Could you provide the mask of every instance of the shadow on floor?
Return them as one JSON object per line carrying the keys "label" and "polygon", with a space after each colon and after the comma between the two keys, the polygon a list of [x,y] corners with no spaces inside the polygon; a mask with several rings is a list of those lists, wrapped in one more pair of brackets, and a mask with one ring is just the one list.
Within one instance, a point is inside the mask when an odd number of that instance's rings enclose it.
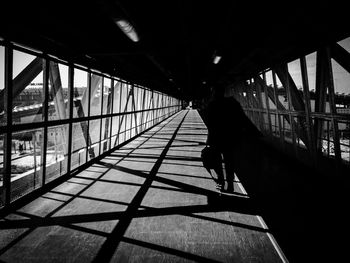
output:
{"label": "shadow on floor", "polygon": [[346,255],[346,249],[343,237],[348,230],[345,213],[349,204],[346,197],[349,192],[349,185],[343,185],[337,180],[336,175],[327,177],[286,154],[271,146],[266,139],[254,140],[242,137],[241,144],[237,145],[236,157],[238,161],[237,173],[249,196],[253,198],[254,205],[258,210],[258,214],[262,215],[290,262],[340,262]]}

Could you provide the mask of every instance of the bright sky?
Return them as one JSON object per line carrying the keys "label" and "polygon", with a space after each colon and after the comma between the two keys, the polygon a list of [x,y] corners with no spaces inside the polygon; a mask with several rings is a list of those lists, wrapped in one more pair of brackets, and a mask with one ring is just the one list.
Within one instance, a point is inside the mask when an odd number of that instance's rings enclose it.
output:
{"label": "bright sky", "polygon": [[[350,94],[350,73],[343,69],[339,64],[332,60],[333,73],[335,86],[335,91],[341,93]],[[14,51],[14,56],[13,71],[14,77],[18,75],[35,57],[18,51]],[[313,53],[306,56],[309,84],[310,90],[315,88],[315,80],[316,58],[316,53]],[[301,79],[301,74],[299,61],[294,61],[289,63],[288,64],[288,69],[297,86],[301,87],[302,84]],[[85,87],[87,84],[85,71],[75,70],[75,74],[74,85],[77,87]],[[4,48],[0,46],[0,89],[3,89],[4,85]],[[68,86],[68,67],[63,65],[59,65],[59,66],[63,88]],[[350,52],[350,37],[338,42],[344,49]],[[31,82],[42,83],[42,73]],[[267,73],[267,83],[271,85],[272,81],[271,74]],[[277,84],[281,85],[279,80]]]}

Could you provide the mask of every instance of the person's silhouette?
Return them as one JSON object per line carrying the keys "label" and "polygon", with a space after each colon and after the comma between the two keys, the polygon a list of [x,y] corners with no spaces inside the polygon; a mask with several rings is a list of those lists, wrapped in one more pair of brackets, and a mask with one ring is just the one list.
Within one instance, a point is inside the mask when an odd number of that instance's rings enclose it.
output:
{"label": "person's silhouette", "polygon": [[[207,113],[207,123],[208,133],[207,144],[213,149],[221,153],[224,161],[225,167],[227,186],[226,192],[234,192],[234,182],[237,163],[235,156],[235,151],[239,142],[242,138],[242,136],[260,136],[260,133],[247,117],[244,112],[238,101],[237,101],[232,97],[224,97],[224,89],[221,85],[213,89],[213,96],[211,101],[208,106]],[[218,176],[218,183],[221,189],[224,190],[225,182],[222,167],[220,162],[215,170]]]}

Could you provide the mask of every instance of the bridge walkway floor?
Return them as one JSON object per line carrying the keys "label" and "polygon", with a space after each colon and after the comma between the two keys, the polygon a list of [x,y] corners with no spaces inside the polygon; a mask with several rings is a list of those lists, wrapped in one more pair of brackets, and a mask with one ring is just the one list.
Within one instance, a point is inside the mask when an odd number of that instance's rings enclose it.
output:
{"label": "bridge walkway floor", "polygon": [[0,262],[140,262],[282,262],[286,260],[283,254],[263,220],[256,212],[241,183],[237,180],[235,184],[236,195],[219,195],[215,187],[215,183],[202,165],[200,153],[205,144],[208,130],[196,110],[184,110],[174,115],[132,141],[38,198],[8,215],[0,221]]}

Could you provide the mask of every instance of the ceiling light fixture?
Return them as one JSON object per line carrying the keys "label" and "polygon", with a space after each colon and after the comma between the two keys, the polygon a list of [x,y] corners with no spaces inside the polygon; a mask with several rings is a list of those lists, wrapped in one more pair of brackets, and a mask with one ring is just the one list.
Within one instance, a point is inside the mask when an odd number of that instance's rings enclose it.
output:
{"label": "ceiling light fixture", "polygon": [[139,40],[139,38],[134,27],[128,21],[124,20],[118,20],[114,23],[116,23],[118,27],[122,30],[124,34],[128,37],[134,42],[138,42]]}
{"label": "ceiling light fixture", "polygon": [[214,57],[213,63],[215,64],[218,64],[222,57],[217,55]]}

